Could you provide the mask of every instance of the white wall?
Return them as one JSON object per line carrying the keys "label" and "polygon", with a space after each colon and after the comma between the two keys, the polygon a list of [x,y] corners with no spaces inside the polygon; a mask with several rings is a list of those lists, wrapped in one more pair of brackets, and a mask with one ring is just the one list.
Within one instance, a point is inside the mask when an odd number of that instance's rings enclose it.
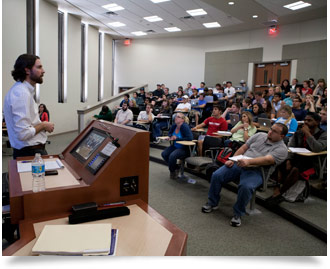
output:
{"label": "white wall", "polygon": [[[88,100],[85,104],[80,102],[81,80],[81,23],[80,19],[68,14],[68,72],[67,103],[58,103],[58,31],[57,7],[44,0],[40,0],[40,58],[45,70],[44,82],[40,87],[40,102],[45,103],[49,110],[51,120],[55,125],[54,134],[77,130],[78,128],[78,121],[77,110],[87,106],[97,104],[98,86],[98,29],[89,26],[88,43]],[[2,99],[14,83],[10,73],[16,60],[19,55],[26,52],[26,0],[4,0],[2,4],[3,12],[3,20],[2,53],[3,57],[2,68]],[[104,98],[109,98],[111,93],[112,69],[112,37],[105,33],[104,47],[107,51],[104,53],[105,61],[105,67]],[[97,111],[88,116],[99,113]]]}
{"label": "white wall", "polygon": [[133,85],[137,85],[141,83],[148,83],[150,90],[155,89],[157,83],[164,83],[169,87],[171,92],[176,91],[178,86],[181,85],[185,87],[187,82],[192,82],[194,86],[199,86],[199,83],[204,80],[205,52],[233,50],[255,48],[263,47],[263,61],[274,61],[281,60],[282,56],[282,46],[286,44],[290,44],[321,40],[327,39],[326,18],[324,18],[300,23],[281,26],[277,37],[270,37],[267,33],[267,28],[263,29],[215,36],[171,38],[155,39],[147,39],[133,40],[131,46],[124,46],[122,41],[116,41],[116,59],[115,82],[114,89],[116,94],[119,86]]}

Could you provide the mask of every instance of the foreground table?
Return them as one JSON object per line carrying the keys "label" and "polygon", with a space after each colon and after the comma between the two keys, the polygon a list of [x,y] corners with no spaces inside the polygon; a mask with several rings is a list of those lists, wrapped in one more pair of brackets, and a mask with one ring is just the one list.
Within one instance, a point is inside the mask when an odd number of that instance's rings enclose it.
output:
{"label": "foreground table", "polygon": [[[166,219],[144,202],[140,200],[129,201],[130,215],[116,218],[111,218],[89,223],[96,223],[105,222],[112,223],[113,228],[119,230],[118,240],[117,245],[116,256],[171,256],[186,255],[187,234]],[[67,213],[49,218],[26,221],[28,220],[21,221],[19,226],[21,235],[20,239],[11,245],[3,251],[3,256],[28,256],[32,255],[32,249],[45,224],[46,225],[63,224],[68,224]]]}

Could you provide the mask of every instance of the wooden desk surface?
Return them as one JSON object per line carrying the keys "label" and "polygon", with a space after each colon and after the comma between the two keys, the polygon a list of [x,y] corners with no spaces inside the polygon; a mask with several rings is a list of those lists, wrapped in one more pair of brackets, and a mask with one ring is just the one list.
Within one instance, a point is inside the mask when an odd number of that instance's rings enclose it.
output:
{"label": "wooden desk surface", "polygon": [[320,151],[322,152],[319,152],[315,153],[317,152],[303,153],[294,153],[302,156],[304,156],[310,157],[313,156],[326,155],[327,153],[327,151]]}
{"label": "wooden desk surface", "polygon": [[176,143],[187,146],[194,146],[195,144],[195,142],[191,141],[176,141]]}
{"label": "wooden desk surface", "polygon": [[[187,234],[170,222],[141,200],[129,201],[131,214],[127,216],[115,218],[111,218],[95,222],[95,223],[104,222],[109,222],[113,224],[113,228],[119,229],[116,256],[159,256],[164,255],[169,256],[186,255]],[[68,222],[67,218],[68,214],[62,214],[51,218],[26,221],[20,221],[20,230],[21,238],[3,251],[3,256],[30,256],[32,248],[44,225],[49,224],[64,224]]]}

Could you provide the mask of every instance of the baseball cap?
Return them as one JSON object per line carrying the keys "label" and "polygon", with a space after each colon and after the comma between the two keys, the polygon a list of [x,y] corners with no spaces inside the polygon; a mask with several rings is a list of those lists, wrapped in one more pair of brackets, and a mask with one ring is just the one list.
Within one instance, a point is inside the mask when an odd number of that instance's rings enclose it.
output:
{"label": "baseball cap", "polygon": [[183,98],[187,99],[190,98],[186,95],[184,95]]}
{"label": "baseball cap", "polygon": [[246,80],[241,80],[240,82],[241,84],[246,82],[244,81]]}

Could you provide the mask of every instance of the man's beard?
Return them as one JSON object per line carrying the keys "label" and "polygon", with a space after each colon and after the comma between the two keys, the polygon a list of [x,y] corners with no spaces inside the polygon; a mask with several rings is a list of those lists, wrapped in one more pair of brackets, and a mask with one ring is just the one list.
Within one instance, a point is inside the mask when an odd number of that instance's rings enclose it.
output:
{"label": "man's beard", "polygon": [[126,111],[128,109],[126,108],[122,108],[123,111]]}
{"label": "man's beard", "polygon": [[40,77],[36,76],[33,72],[31,75],[30,73],[30,79],[36,83],[41,84],[43,83],[43,75],[39,76]]}

